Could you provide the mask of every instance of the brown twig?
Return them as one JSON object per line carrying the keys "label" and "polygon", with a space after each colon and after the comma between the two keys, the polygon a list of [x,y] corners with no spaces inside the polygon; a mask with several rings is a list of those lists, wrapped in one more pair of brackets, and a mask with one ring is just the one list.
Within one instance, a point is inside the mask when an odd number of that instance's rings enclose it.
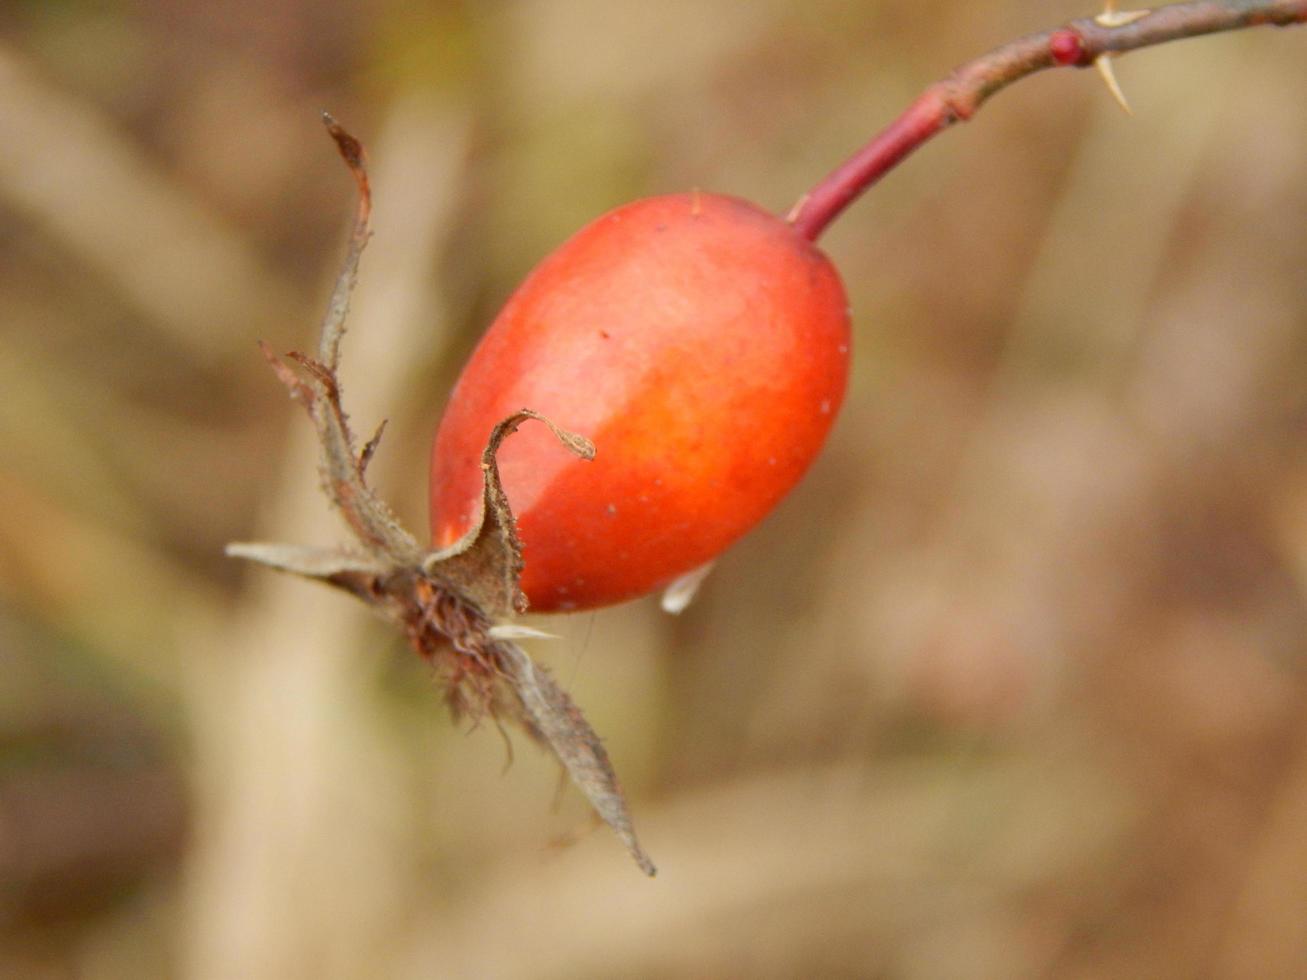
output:
{"label": "brown twig", "polygon": [[803,196],[791,210],[788,220],[803,237],[814,241],[844,209],[912,152],[952,124],[969,120],[987,99],[1009,85],[1036,72],[1055,67],[1087,67],[1104,58],[1179,39],[1261,25],[1286,26],[1307,21],[1307,0],[1201,0],[1146,11],[1116,12],[1072,21],[1064,26],[1011,41],[955,69],[949,77],[929,86],[901,115]]}

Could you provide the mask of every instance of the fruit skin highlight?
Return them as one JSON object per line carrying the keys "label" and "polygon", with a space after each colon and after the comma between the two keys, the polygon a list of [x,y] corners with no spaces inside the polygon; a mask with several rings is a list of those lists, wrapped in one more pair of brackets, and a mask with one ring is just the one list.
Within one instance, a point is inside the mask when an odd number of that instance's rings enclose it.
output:
{"label": "fruit skin highlight", "polygon": [[642,199],[614,210],[585,227],[539,264],[511,297],[463,368],[435,437],[431,462],[432,537],[437,548],[453,544],[474,525],[481,511],[481,451],[494,424],[521,408],[530,408],[595,442],[597,458],[587,463],[566,452],[543,426],[525,426],[499,450],[499,468],[524,547],[521,586],[534,612],[594,608],[643,595],[714,558],[767,514],[799,480],[821,448],[843,399],[849,368],[850,326],[845,292],[831,260],[784,221],[741,199],[701,192]]}

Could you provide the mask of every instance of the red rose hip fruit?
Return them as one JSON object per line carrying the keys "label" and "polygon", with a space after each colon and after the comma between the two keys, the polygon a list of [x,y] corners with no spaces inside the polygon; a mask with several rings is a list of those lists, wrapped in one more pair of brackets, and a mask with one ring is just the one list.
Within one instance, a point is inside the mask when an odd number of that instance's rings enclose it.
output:
{"label": "red rose hip fruit", "polygon": [[573,457],[542,425],[524,425],[498,453],[502,479],[524,545],[522,588],[535,611],[591,608],[643,595],[716,557],[771,510],[796,483],[818,453],[841,404],[848,373],[850,332],[845,292],[830,259],[783,221],[736,197],[694,193],[639,200],[594,220],[543,261],[517,290],[482,339],[457,382],[434,442],[431,469],[432,529],[436,547],[451,545],[476,524],[481,510],[481,454],[494,424],[524,407],[592,440],[598,453],[590,463]]}

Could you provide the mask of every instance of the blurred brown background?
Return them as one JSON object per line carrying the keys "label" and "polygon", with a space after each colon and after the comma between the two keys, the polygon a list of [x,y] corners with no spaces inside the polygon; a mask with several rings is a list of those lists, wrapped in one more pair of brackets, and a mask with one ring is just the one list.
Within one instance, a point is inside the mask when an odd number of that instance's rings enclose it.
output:
{"label": "blurred brown background", "polygon": [[1307,715],[1303,713],[1307,570],[1307,31],[1253,30],[1134,54],[1117,68],[1139,115],[1124,117],[1090,72],[1054,72],[1026,81],[910,161],[840,221],[823,241],[847,279],[859,341],[854,384],[830,447],[798,493],[721,562],[696,606],[672,620],[651,601],[544,623],[565,638],[535,645],[605,736],[660,877],[645,881],[571,789],[555,800],[557,766],[523,741],[508,772],[497,733],[451,726],[424,666],[346,597],[223,559],[224,542],[264,538],[328,544],[343,534],[318,496],[308,427],[257,356],[256,337],[282,350],[309,345],[340,254],[352,188],[316,118],[327,107],[369,144],[378,209],[344,356],[348,403],[361,431],[391,419],[374,473],[410,526],[424,530],[426,444],[455,370],[496,307],[537,258],[591,217],[636,195],[697,187],[736,193],[780,211],[935,77],[1002,40],[1094,11],[1058,2],[513,0],[463,4],[17,0],[0,9],[0,976],[13,977],[1233,977],[1307,977]]}

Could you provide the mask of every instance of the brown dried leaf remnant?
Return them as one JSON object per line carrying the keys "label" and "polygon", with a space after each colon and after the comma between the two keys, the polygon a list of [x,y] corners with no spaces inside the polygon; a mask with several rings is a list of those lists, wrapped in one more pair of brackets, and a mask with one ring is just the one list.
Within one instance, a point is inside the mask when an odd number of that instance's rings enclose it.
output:
{"label": "brown dried leaf remnant", "polygon": [[484,515],[478,525],[452,547],[436,551],[425,550],[367,485],[364,473],[380,439],[380,430],[359,451],[342,404],[338,379],[339,349],[361,253],[370,235],[371,198],[362,145],[327,114],[323,119],[358,187],[358,204],[348,250],[322,324],[317,358],[294,352],[286,356],[301,368],[298,372],[264,345],[263,350],[279,380],[306,409],[318,434],[323,491],[351,529],[357,548],[332,549],[276,544],[233,543],[226,554],[329,584],[355,595],[403,631],[413,648],[434,666],[454,714],[518,724],[531,738],[550,749],[602,819],[612,828],[644,873],[652,876],[656,869],[638,843],[620,783],[599,738],[567,693],[517,645],[507,640],[497,622],[527,608],[518,584],[523,562],[514,519],[500,481],[496,455],[503,441],[528,419],[546,424],[565,448],[588,460],[595,455],[594,445],[526,408],[497,423],[482,454]]}

